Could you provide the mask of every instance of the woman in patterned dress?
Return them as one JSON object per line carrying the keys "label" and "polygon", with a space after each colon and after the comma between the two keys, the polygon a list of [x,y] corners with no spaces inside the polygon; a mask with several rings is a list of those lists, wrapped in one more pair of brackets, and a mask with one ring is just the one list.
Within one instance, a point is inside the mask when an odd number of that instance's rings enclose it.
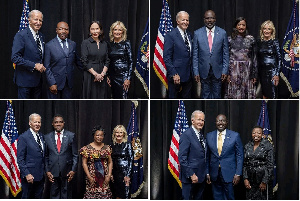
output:
{"label": "woman in patterned dress", "polygon": [[263,133],[263,129],[259,126],[255,126],[252,131],[252,140],[244,146],[244,161],[243,172],[244,184],[246,188],[246,199],[257,200],[262,200],[271,199],[273,190],[272,189],[272,178],[274,155],[273,148],[272,144],[267,140],[269,139],[262,138]]}
{"label": "woman in patterned dress", "polygon": [[109,183],[112,173],[112,167],[113,167],[111,155],[112,150],[109,145],[104,145],[103,141],[105,134],[104,129],[100,126],[95,126],[92,131],[92,134],[94,138],[93,142],[85,146],[80,149],[80,153],[82,156],[82,164],[84,171],[86,175],[86,191],[84,195],[84,199],[108,199],[112,198],[112,194],[110,188]]}
{"label": "woman in patterned dress", "polygon": [[229,43],[230,61],[226,86],[225,97],[227,99],[254,99],[256,95],[256,87],[255,85],[257,77],[257,66],[255,46],[255,41],[254,37],[248,34],[247,27],[247,23],[244,17],[237,18],[233,28],[233,31],[231,35],[228,39]]}

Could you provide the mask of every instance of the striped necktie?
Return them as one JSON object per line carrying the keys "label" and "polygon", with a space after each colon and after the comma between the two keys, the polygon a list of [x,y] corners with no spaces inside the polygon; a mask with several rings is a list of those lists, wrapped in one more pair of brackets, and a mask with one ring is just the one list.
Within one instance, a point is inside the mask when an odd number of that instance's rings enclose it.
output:
{"label": "striped necktie", "polygon": [[184,34],[185,41],[184,41],[186,46],[188,50],[189,53],[190,51],[190,46],[188,40],[187,34],[185,31]]}
{"label": "striped necktie", "polygon": [[41,59],[42,57],[42,50],[40,41],[39,36],[37,33],[36,37],[36,41],[39,52]]}

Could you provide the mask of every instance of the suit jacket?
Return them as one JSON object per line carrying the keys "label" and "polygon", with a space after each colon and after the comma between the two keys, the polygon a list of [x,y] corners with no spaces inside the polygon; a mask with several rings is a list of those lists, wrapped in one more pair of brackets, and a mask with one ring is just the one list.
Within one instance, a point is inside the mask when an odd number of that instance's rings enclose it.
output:
{"label": "suit jacket", "polygon": [[[20,170],[21,178],[23,178],[27,175],[29,174],[33,175],[34,179],[34,181],[38,181],[42,180],[45,172],[45,166],[44,151],[42,151],[40,147],[37,142],[36,142],[32,133],[29,129],[19,136],[17,144],[17,162]],[[44,137],[42,133],[39,133],[40,138],[44,148],[45,150],[45,144]]]}
{"label": "suit jacket", "polygon": [[64,129],[63,136],[60,153],[58,153],[57,147],[55,139],[55,131],[51,132],[46,135],[45,134],[46,150],[45,154],[46,162],[46,172],[51,172],[54,177],[59,177],[60,172],[62,177],[66,177],[68,173],[72,170],[72,171],[76,172],[77,168],[78,158],[78,154],[77,145],[75,139],[75,134],[69,131],[65,130]]}
{"label": "suit jacket", "polygon": [[194,173],[196,174],[198,178],[198,182],[201,183],[205,180],[206,176],[206,148],[203,148],[194,131],[192,127],[190,127],[180,136],[179,145],[179,151],[178,155],[180,166],[180,172],[179,179],[184,183],[192,183],[191,179],[190,178]]}
{"label": "suit jacket", "polygon": [[211,180],[216,181],[218,174],[219,163],[220,164],[223,177],[225,182],[232,182],[234,175],[242,175],[243,161],[244,160],[243,145],[239,135],[239,133],[226,129],[226,133],[222,149],[221,155],[219,157],[217,146],[217,130],[211,132],[207,134],[207,149],[208,147],[207,154],[207,174],[210,174]]}
{"label": "suit jacket", "polygon": [[46,70],[46,76],[49,87],[57,83],[58,90],[62,90],[65,86],[66,80],[68,80],[68,84],[71,89],[73,86],[73,79],[74,69],[75,65],[82,70],[82,65],[78,56],[76,52],[76,43],[69,39],[67,39],[69,52],[67,55],[64,51],[56,36],[55,38],[48,42],[45,47],[45,56],[44,63]]}
{"label": "suit jacket", "polygon": [[[192,56],[191,58],[192,53],[188,52],[188,50],[182,37],[178,29],[179,28],[175,28],[165,36],[164,41],[164,46],[163,57],[167,70],[167,76],[169,80],[173,81],[172,75],[173,76],[177,73],[180,77],[180,81],[183,82],[188,82],[191,76],[192,60]],[[192,39],[191,35],[187,32],[188,37],[191,44],[192,46]]]}
{"label": "suit jacket", "polygon": [[[35,87],[39,85],[41,81],[42,74],[38,71],[34,69],[36,63],[43,63],[43,58],[40,57],[39,51],[35,40],[28,26],[27,28],[17,33],[14,38],[12,49],[11,61],[16,64],[14,76],[14,81],[18,86],[25,87]],[[42,44],[44,51],[44,42],[45,40],[43,34],[39,31],[38,34]]]}
{"label": "suit jacket", "polygon": [[215,30],[214,35],[212,49],[210,53],[207,34],[205,26],[195,31],[193,41],[193,71],[195,76],[199,75],[203,79],[207,79],[209,71],[211,65],[215,77],[219,79],[222,74],[227,74],[228,70],[229,62],[229,55],[228,40],[227,35],[225,31],[219,27],[215,26]]}

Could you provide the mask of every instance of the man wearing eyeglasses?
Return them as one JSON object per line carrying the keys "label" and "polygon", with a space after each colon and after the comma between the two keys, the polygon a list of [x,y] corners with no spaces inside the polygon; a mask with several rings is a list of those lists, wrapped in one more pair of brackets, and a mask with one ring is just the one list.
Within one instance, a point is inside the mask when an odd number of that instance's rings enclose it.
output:
{"label": "man wearing eyeglasses", "polygon": [[228,40],[227,36],[226,31],[219,27],[215,26],[216,18],[215,11],[209,10],[205,12],[204,19],[205,26],[195,31],[193,41],[193,67],[194,77],[197,82],[201,81],[201,98],[206,99],[217,99],[221,98],[221,83],[225,80],[228,71],[229,61],[229,55]]}
{"label": "man wearing eyeglasses", "polygon": [[220,113],[216,118],[216,124],[217,130],[211,132],[207,134],[207,167],[207,183],[212,185],[213,196],[215,200],[221,200],[234,199],[234,191],[233,187],[239,183],[242,174],[243,162],[243,145],[239,133],[226,129],[228,122],[226,116]]}

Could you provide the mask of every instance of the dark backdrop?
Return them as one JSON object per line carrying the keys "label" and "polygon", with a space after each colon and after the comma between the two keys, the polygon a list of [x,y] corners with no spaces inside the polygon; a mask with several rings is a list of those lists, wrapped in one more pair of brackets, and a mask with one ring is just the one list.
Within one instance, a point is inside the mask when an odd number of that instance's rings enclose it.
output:
{"label": "dark backdrop", "polygon": [[[232,31],[232,27],[237,17],[244,16],[247,21],[247,26],[250,34],[257,38],[259,34],[260,25],[267,20],[272,20],[276,29],[276,36],[279,40],[281,46],[293,7],[293,0],[243,0],[245,1],[237,0],[192,0],[168,0],[171,15],[173,23],[173,27],[177,27],[176,19],[175,19],[177,12],[183,10],[188,12],[190,16],[190,21],[188,30],[192,33],[200,27],[204,26],[203,17],[206,10],[211,9],[215,11],[217,20],[216,21],[216,25],[226,30],[227,34],[230,35]],[[162,98],[160,87],[161,82],[153,70],[153,60],[154,50],[162,7],[162,0],[151,0],[151,26],[150,24],[151,34],[150,40],[151,48],[150,50],[151,54],[151,70],[150,74],[151,78],[151,98]],[[289,94],[285,86],[280,86],[281,96],[285,97],[289,97]]]}
{"label": "dark backdrop", "polygon": [[[299,101],[278,101],[268,101],[268,110],[272,137],[274,142],[277,165],[277,180],[279,188],[276,194],[277,199],[284,200],[292,199],[299,200],[299,105]],[[150,158],[152,162],[150,165],[151,176],[150,183],[150,199],[181,199],[181,190],[178,184],[168,169],[168,157],[173,129],[178,106],[178,101],[156,101],[152,100],[150,104],[151,111],[150,116],[150,127],[151,131],[150,142]],[[205,124],[203,129],[205,138],[208,132],[216,130],[215,121],[216,116],[221,113],[225,114],[229,122],[228,128],[239,133],[244,146],[251,138],[252,127],[257,123],[260,112],[261,105],[261,101],[188,101],[184,101],[189,127],[191,124],[191,113],[195,110],[201,110],[206,114],[205,119]],[[243,179],[235,188],[235,199],[245,199],[245,188],[243,184]],[[212,199],[211,185],[207,185],[204,194],[204,199]]]}
{"label": "dark backdrop", "polygon": [[[77,43],[77,51],[80,56],[80,50],[81,42],[88,37],[89,31],[89,26],[92,20],[99,20],[103,26],[105,34],[105,40],[109,40],[108,34],[111,24],[118,20],[122,21],[125,25],[127,29],[128,38],[131,42],[133,55],[133,69],[135,69],[136,61],[136,55],[143,32],[146,25],[149,13],[149,0],[111,0],[107,1],[101,0],[29,0],[29,4],[30,10],[37,9],[43,13],[44,19],[41,31],[45,36],[47,42],[53,39],[56,35],[55,29],[58,21],[65,21],[69,24],[70,30],[69,38]],[[0,35],[1,40],[0,43],[0,62],[2,67],[0,71],[0,98],[17,98],[17,87],[13,82],[13,76],[14,72],[11,60],[11,49],[13,42],[14,35],[18,32],[20,20],[22,12],[23,0],[5,0],[0,2],[0,25],[2,28]],[[129,98],[148,98],[144,90],[140,81],[138,80],[133,71],[131,86],[129,90]],[[82,72],[76,68],[75,72],[74,87],[74,98],[80,98],[82,90]],[[44,83],[42,97],[46,98],[45,90],[48,90]]]}
{"label": "dark backdrop", "polygon": [[[78,147],[79,149],[93,141],[93,137],[90,132],[95,125],[101,125],[104,127],[106,134],[104,140],[104,144],[111,144],[112,133],[114,126],[121,124],[127,128],[131,113],[131,101],[123,101],[113,100],[111,101],[13,101],[13,106],[19,135],[21,134],[29,128],[28,122],[28,118],[31,113],[37,113],[41,115],[42,119],[41,133],[46,134],[53,131],[52,120],[54,114],[58,113],[64,116],[65,124],[65,129],[75,133]],[[138,198],[148,198],[148,133],[148,101],[138,101],[137,114],[143,151],[144,177],[145,184]],[[79,156],[78,167],[73,185],[73,198],[82,198],[85,190],[85,175],[81,163],[81,156]],[[0,101],[0,126],[4,121],[6,106],[6,101]],[[0,176],[0,198],[5,198],[4,187],[4,180]],[[49,187],[47,184],[45,191],[45,198],[49,198]],[[20,197],[21,193],[17,196]]]}

